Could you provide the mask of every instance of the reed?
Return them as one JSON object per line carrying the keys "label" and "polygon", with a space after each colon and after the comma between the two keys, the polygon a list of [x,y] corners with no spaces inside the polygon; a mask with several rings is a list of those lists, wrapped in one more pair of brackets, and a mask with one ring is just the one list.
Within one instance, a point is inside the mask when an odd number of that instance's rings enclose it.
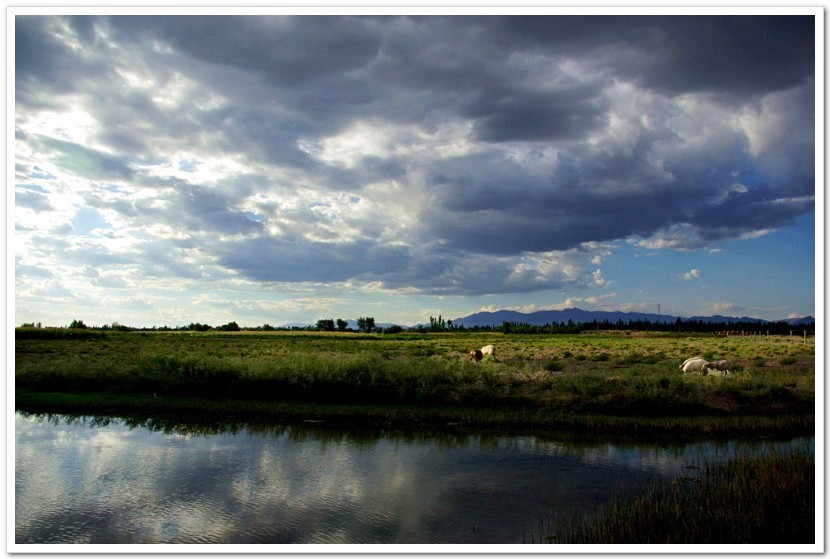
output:
{"label": "reed", "polygon": [[802,448],[787,452],[774,451],[762,456],[741,456],[722,463],[708,463],[696,470],[699,474],[680,476],[670,483],[657,483],[644,492],[629,496],[619,496],[604,510],[595,515],[550,522],[541,535],[541,541],[549,543],[578,544],[720,544],[771,543],[811,544],[815,542],[815,457],[811,450]]}

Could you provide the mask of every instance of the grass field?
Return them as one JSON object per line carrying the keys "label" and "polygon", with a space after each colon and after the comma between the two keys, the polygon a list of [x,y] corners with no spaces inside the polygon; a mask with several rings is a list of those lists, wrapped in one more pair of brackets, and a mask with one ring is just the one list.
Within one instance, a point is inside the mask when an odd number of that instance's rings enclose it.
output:
{"label": "grass field", "polygon": [[[460,421],[512,425],[668,430],[681,429],[703,432],[763,430],[812,430],[815,387],[815,348],[813,339],[781,337],[765,338],[650,335],[623,332],[574,335],[505,335],[498,333],[372,334],[293,332],[135,332],[67,337],[57,331],[18,330],[15,346],[16,404],[20,407],[60,408],[69,406],[123,410],[155,408],[159,409],[285,416],[310,414],[309,407],[318,407],[318,415],[336,419],[366,416],[399,421]],[[734,374],[724,377],[680,373],[679,364],[695,354],[710,360],[725,359],[732,363]],[[468,351],[492,343],[497,347],[496,360],[469,361]]]}

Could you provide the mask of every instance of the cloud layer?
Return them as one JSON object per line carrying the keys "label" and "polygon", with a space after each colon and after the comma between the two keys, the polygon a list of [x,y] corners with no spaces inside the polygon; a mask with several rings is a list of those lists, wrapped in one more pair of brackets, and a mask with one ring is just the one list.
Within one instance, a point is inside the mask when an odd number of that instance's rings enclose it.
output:
{"label": "cloud layer", "polygon": [[621,240],[655,249],[693,250],[725,240],[749,238],[786,226],[814,208],[814,18],[776,16],[531,16],[527,17],[17,16],[15,22],[16,273],[20,280],[78,275],[89,266],[89,279],[111,287],[136,285],[137,278],[244,281],[272,284],[336,284],[431,295],[471,295],[604,285],[599,265]]}

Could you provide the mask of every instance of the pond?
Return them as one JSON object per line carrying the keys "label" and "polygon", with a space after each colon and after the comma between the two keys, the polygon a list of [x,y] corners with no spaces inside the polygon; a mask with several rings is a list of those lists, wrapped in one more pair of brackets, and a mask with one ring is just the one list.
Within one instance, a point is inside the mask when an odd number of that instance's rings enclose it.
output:
{"label": "pond", "polygon": [[520,543],[538,539],[540,524],[555,515],[586,513],[609,502],[612,496],[661,479],[672,479],[705,460],[725,460],[741,453],[758,453],[795,444],[814,444],[812,438],[792,441],[707,441],[642,443],[538,434],[495,434],[406,430],[350,431],[320,424],[204,426],[124,419],[26,415],[18,412],[15,417],[15,544],[212,544],[288,544],[347,543],[443,544]]}

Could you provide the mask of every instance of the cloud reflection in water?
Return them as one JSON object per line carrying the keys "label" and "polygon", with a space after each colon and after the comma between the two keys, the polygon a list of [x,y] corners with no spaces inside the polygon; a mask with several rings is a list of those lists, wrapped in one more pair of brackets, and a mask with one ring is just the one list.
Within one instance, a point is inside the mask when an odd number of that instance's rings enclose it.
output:
{"label": "cloud reflection in water", "polygon": [[583,510],[608,500],[614,492],[661,477],[673,477],[703,452],[725,454],[729,447],[700,444],[663,448],[600,444],[574,444],[529,437],[374,434],[347,434],[309,427],[277,427],[262,432],[246,429],[193,435],[133,428],[118,421],[98,426],[63,420],[49,422],[17,414],[16,423],[15,468],[15,543],[518,543],[535,530],[541,512]]}

